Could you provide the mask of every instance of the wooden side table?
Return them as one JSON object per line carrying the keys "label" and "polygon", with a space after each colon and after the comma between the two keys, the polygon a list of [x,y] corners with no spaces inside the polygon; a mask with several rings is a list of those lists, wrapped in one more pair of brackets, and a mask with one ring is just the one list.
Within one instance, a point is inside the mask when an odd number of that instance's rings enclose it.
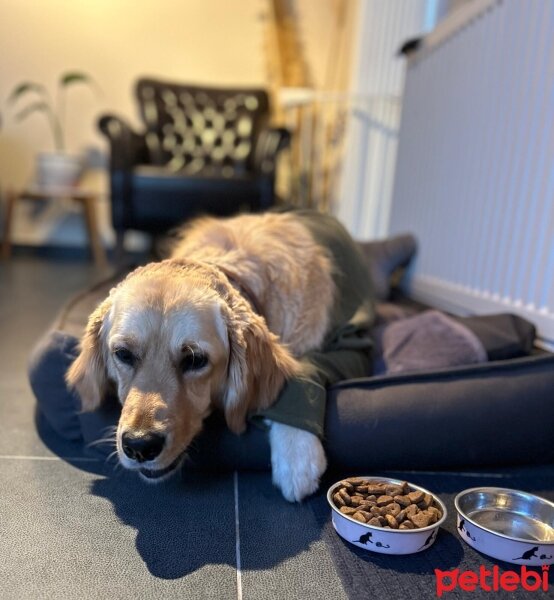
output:
{"label": "wooden side table", "polygon": [[4,259],[11,257],[11,232],[15,206],[20,199],[46,200],[51,199],[63,199],[67,198],[80,204],[82,208],[92,256],[97,265],[102,266],[106,265],[106,254],[101,242],[97,220],[95,203],[97,199],[97,193],[77,187],[73,188],[48,188],[32,185],[19,192],[11,190],[7,191],[7,202],[2,245],[0,256]]}

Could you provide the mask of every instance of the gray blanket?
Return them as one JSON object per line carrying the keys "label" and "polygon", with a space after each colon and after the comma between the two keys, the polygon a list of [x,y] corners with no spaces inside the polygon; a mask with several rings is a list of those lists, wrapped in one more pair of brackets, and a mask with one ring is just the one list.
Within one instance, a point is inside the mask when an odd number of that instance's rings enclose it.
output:
{"label": "gray blanket", "polygon": [[488,358],[484,346],[474,333],[455,320],[436,310],[429,310],[409,318],[400,319],[379,328],[375,332],[376,349],[374,366],[375,374],[395,374],[404,372],[428,370],[486,362]]}

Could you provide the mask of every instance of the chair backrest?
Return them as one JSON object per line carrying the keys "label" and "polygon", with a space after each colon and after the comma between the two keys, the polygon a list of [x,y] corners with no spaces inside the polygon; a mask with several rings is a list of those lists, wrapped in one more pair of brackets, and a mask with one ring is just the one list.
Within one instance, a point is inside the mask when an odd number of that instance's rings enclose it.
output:
{"label": "chair backrest", "polygon": [[149,79],[141,79],[137,82],[136,94],[146,129],[146,139],[152,164],[165,165],[172,171],[193,174],[214,174],[231,177],[244,174],[252,170],[254,149],[260,130],[266,126],[269,118],[269,98],[264,89],[234,89],[201,87]]}

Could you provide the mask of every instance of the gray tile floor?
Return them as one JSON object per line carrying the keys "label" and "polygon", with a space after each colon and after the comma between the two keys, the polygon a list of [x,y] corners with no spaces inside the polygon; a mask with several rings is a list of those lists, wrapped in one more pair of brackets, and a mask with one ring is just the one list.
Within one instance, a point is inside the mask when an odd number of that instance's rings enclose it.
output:
{"label": "gray tile floor", "polygon": [[[495,473],[415,473],[395,474],[438,492],[449,508],[449,516],[435,544],[428,551],[408,557],[391,557],[358,550],[335,536],[323,492],[301,505],[289,505],[272,486],[269,473],[188,474],[159,486],[147,486],[129,473],[84,455],[79,445],[61,441],[41,421],[37,429],[34,398],[27,382],[27,361],[31,349],[69,296],[102,275],[85,262],[58,262],[17,257],[8,263],[0,264],[0,600],[30,600],[199,598],[261,600],[372,598],[398,599],[435,597],[434,569],[477,569],[481,563],[489,568],[495,563],[466,546],[457,535],[452,499],[459,490],[478,485],[498,485],[529,490],[554,500],[554,466],[509,469]],[[449,592],[451,600],[467,598],[466,591]],[[553,571],[549,591],[533,597],[550,597],[554,584]],[[495,598],[521,597],[507,592],[495,594]],[[488,598],[491,594],[472,592],[472,598]]]}
{"label": "gray tile floor", "polygon": [[35,423],[35,402],[27,381],[27,361],[31,349],[70,295],[102,275],[85,262],[59,262],[18,257],[0,267],[0,599],[25,599],[228,598],[343,598],[347,597],[327,547],[322,538],[322,523],[309,503],[299,506],[288,505],[271,485],[269,474],[235,473],[212,475],[191,474],[160,486],[148,486],[123,471],[84,456],[79,446],[58,440],[44,425],[39,437]]}

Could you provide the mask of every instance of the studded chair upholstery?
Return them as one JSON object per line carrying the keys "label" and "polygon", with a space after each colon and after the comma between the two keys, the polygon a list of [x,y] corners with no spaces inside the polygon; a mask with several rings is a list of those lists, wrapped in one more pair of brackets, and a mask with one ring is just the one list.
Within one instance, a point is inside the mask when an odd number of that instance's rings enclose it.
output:
{"label": "studded chair upholstery", "polygon": [[141,133],[135,132],[121,118],[106,114],[99,119],[99,128],[108,138],[110,145],[110,175],[113,225],[116,231],[118,249],[122,251],[124,232],[129,229],[160,233],[197,214],[229,215],[242,210],[257,211],[269,208],[274,202],[274,185],[277,154],[290,142],[290,134],[283,128],[268,128],[269,104],[267,93],[259,89],[225,89],[190,86],[142,78],[136,85],[136,94],[145,128]]}

